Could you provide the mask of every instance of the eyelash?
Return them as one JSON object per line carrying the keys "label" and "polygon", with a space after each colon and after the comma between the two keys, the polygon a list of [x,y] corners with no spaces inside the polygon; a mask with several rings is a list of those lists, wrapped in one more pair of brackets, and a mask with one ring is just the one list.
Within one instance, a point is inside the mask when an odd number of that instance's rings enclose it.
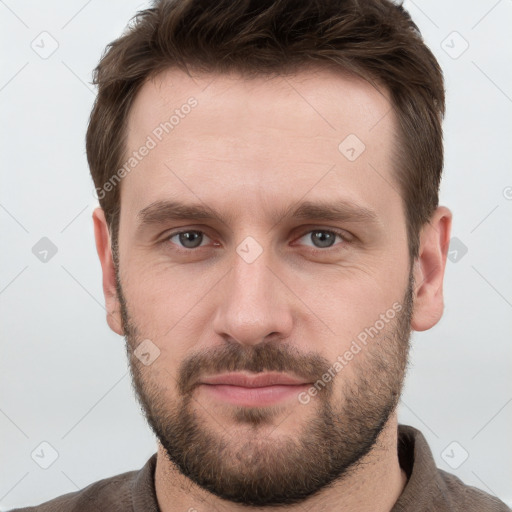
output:
{"label": "eyelash", "polygon": [[[315,228],[303,232],[297,239],[303,238],[306,235],[315,232],[321,232],[333,234],[339,236],[343,241],[341,249],[345,248],[344,246],[351,243],[352,240],[350,235],[346,232],[331,228]],[[170,239],[177,235],[184,234],[182,233],[196,232],[208,236],[204,231],[196,229],[187,229],[169,233],[162,241],[162,243],[170,242]],[[340,250],[334,246],[323,248],[325,249],[309,246],[308,245],[310,251],[316,254],[319,253],[327,253],[333,250]],[[183,248],[177,246],[176,252],[186,254],[190,254],[205,247],[203,246],[199,246],[195,248]]]}

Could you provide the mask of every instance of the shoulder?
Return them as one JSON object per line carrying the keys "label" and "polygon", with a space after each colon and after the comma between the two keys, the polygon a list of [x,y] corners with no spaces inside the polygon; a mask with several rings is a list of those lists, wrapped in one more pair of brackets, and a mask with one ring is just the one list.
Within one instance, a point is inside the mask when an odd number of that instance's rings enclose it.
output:
{"label": "shoulder", "polygon": [[450,502],[454,510],[458,510],[466,512],[472,511],[485,512],[511,512],[511,509],[501,500],[475,487],[466,484],[458,477],[441,469],[437,470],[443,485],[438,486],[439,492],[438,498],[444,502]]}
{"label": "shoulder", "polygon": [[131,504],[131,491],[133,482],[139,471],[130,471],[118,475],[97,481],[78,491],[68,493],[60,496],[48,501],[35,506],[14,509],[9,512],[95,512],[106,511],[119,512],[132,509]]}
{"label": "shoulder", "polygon": [[437,467],[435,459],[424,435],[417,429],[408,425],[399,424],[398,431],[398,453],[400,465],[408,477],[408,481],[392,512],[422,511],[451,512],[512,512],[512,511],[505,503],[494,496],[472,486],[466,484],[457,476]]}

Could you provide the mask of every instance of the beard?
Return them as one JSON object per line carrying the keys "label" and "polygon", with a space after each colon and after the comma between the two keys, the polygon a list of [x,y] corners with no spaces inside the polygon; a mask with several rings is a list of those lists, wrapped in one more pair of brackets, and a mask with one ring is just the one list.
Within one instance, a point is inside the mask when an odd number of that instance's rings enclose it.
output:
{"label": "beard", "polygon": [[[403,307],[389,323],[349,363],[349,374],[345,367],[312,398],[307,406],[297,402],[296,407],[307,407],[309,412],[300,418],[299,431],[292,434],[280,433],[278,420],[289,409],[276,405],[269,407],[240,407],[232,405],[214,410],[217,418],[194,398],[193,393],[201,377],[232,371],[261,372],[265,371],[292,372],[307,382],[316,382],[333,366],[332,362],[313,352],[301,355],[291,345],[277,341],[245,346],[232,341],[186,357],[180,364],[175,378],[178,397],[169,402],[168,388],[174,377],[163,368],[147,370],[132,352],[143,339],[131,318],[121,285],[116,264],[116,282],[133,388],[147,421],[166,453],[168,459],[179,472],[201,488],[227,501],[257,507],[300,503],[357,470],[363,459],[373,448],[399,402],[408,361],[413,303],[413,276],[410,270],[408,287],[401,303]],[[228,418],[235,429],[225,428]]]}

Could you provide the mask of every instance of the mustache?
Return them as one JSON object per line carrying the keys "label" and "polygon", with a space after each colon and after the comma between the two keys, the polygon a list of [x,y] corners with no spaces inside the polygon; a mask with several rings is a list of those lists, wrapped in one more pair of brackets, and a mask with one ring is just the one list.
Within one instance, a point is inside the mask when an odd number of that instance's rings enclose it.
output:
{"label": "mustache", "polygon": [[224,345],[210,348],[187,357],[180,366],[177,382],[179,392],[183,395],[190,394],[199,383],[200,379],[208,375],[239,371],[243,371],[257,373],[273,371],[278,372],[291,373],[309,382],[314,382],[322,378],[322,375],[328,371],[330,365],[327,359],[313,352],[302,354],[296,348],[281,342],[277,343],[268,341],[252,346],[243,346],[237,343],[229,342]]}

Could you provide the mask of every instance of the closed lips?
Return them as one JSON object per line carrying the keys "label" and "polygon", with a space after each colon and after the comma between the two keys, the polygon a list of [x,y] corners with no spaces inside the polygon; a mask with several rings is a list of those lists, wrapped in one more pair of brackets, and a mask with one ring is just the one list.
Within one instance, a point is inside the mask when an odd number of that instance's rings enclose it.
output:
{"label": "closed lips", "polygon": [[207,377],[201,380],[199,384],[218,385],[230,385],[250,388],[263,387],[277,385],[287,385],[294,386],[307,384],[307,382],[287,374],[279,373],[270,373],[251,375],[240,373],[229,373]]}

